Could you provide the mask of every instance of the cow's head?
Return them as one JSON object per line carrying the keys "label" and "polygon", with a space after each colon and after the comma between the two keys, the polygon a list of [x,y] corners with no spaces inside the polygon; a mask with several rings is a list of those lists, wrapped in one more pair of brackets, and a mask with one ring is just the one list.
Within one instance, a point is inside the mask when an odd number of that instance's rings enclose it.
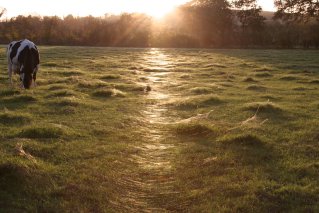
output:
{"label": "cow's head", "polygon": [[22,67],[21,71],[20,72],[20,79],[22,84],[25,89],[30,89],[30,88],[32,84],[32,73],[33,73],[32,69],[27,69],[26,67]]}

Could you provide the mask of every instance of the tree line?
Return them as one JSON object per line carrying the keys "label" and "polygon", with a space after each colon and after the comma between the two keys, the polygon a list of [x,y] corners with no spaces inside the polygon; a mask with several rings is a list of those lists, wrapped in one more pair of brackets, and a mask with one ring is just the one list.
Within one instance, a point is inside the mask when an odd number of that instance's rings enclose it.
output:
{"label": "tree line", "polygon": [[[306,48],[319,48],[319,4],[317,0],[301,0],[295,1],[275,0],[278,11],[274,14],[266,16],[261,7],[257,6],[256,0],[235,0],[231,3],[226,0],[193,0],[181,6],[162,20],[156,20],[144,14],[136,14],[106,15],[102,17],[76,17],[69,15],[63,18],[55,16],[51,17],[27,16],[19,16],[0,22],[0,43],[5,43],[23,38],[27,38],[43,45],[73,45],[129,47],[183,47],[228,48],[293,48],[297,47]],[[6,12],[3,8],[0,12],[0,17]]]}

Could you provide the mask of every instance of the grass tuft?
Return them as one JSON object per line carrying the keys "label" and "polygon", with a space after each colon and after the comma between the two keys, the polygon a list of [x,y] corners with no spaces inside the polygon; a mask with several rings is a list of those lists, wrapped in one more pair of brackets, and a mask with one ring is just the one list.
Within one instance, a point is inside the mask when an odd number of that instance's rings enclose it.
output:
{"label": "grass tuft", "polygon": [[267,88],[263,86],[257,85],[251,85],[247,87],[247,90],[258,91],[265,91]]}
{"label": "grass tuft", "polygon": [[39,139],[44,138],[42,139],[56,138],[60,138],[63,136],[67,135],[67,133],[61,128],[60,128],[53,126],[46,127],[32,126],[34,127],[29,127],[25,129],[23,129],[19,134],[18,132],[18,137],[24,138]]}
{"label": "grass tuft", "polygon": [[99,78],[102,80],[110,80],[119,79],[122,77],[120,75],[110,74],[106,75],[103,76]]}
{"label": "grass tuft", "polygon": [[180,78],[183,79],[190,79],[191,77],[191,75],[187,74],[184,74],[180,75]]}
{"label": "grass tuft", "polygon": [[17,95],[19,96],[14,96],[6,100],[7,102],[14,103],[20,103],[18,102],[23,103],[36,102],[37,100],[38,99],[30,95]]}
{"label": "grass tuft", "polygon": [[68,106],[72,107],[76,107],[82,104],[79,99],[72,97],[64,97],[62,98],[57,99],[59,100],[50,101],[48,104],[59,107],[64,107]]}
{"label": "grass tuft", "polygon": [[79,71],[65,71],[61,72],[58,72],[59,75],[67,77],[81,76],[85,74],[84,73]]}
{"label": "grass tuft", "polygon": [[255,76],[258,77],[264,77],[265,78],[274,76],[269,72],[263,72],[261,73],[256,73]]}
{"label": "grass tuft", "polygon": [[273,71],[273,69],[268,67],[262,67],[260,68],[254,69],[255,72],[268,72]]}
{"label": "grass tuft", "polygon": [[66,85],[56,84],[57,85],[52,85],[48,87],[48,90],[52,91],[55,90],[59,90],[66,89],[67,86]]}
{"label": "grass tuft", "polygon": [[223,102],[218,96],[214,95],[200,95],[198,96],[181,100],[172,103],[178,108],[183,109],[191,109],[216,105],[223,103]]}
{"label": "grass tuft", "polygon": [[259,82],[251,77],[247,77],[242,81],[245,82]]}
{"label": "grass tuft", "polygon": [[213,67],[218,68],[227,68],[227,66],[223,64],[215,63],[211,64],[210,64],[205,67],[208,68],[215,68]]}
{"label": "grass tuft", "polygon": [[76,96],[76,93],[73,91],[68,89],[64,89],[62,90],[58,90],[50,93],[47,97],[65,97]]}
{"label": "grass tuft", "polygon": [[207,87],[194,87],[196,88],[192,88],[191,91],[190,89],[191,93],[196,94],[207,94],[212,92],[212,89]]}
{"label": "grass tuft", "polygon": [[271,102],[267,101],[268,102],[258,102],[250,103],[246,104],[245,109],[247,109],[256,112],[258,110],[259,112],[268,113],[278,113],[283,111],[279,106]]}
{"label": "grass tuft", "polygon": [[315,84],[319,84],[319,80],[313,80],[308,83]]}
{"label": "grass tuft", "polygon": [[0,124],[7,125],[22,125],[27,123],[31,121],[31,116],[27,114],[22,114],[14,112],[12,112],[8,111],[10,112],[0,113]]}
{"label": "grass tuft", "polygon": [[215,136],[219,134],[218,130],[207,124],[199,123],[182,123],[180,124],[176,124],[173,128],[174,132],[181,136],[200,136],[204,137],[209,136]]}
{"label": "grass tuft", "polygon": [[229,145],[247,146],[250,147],[259,147],[264,145],[264,143],[260,138],[255,135],[247,134],[243,134],[241,135],[229,136],[225,136],[219,140],[222,144]]}
{"label": "grass tuft", "polygon": [[285,77],[281,77],[280,80],[289,81],[298,80],[298,78],[294,76],[283,76]]}
{"label": "grass tuft", "polygon": [[46,63],[41,63],[41,66],[46,67],[55,67],[59,65],[55,62],[44,62]]}
{"label": "grass tuft", "polygon": [[93,96],[98,97],[108,98],[111,97],[125,97],[125,93],[117,89],[112,89],[106,88],[108,89],[100,89],[94,92],[93,95]]}
{"label": "grass tuft", "polygon": [[77,84],[79,88],[81,88],[94,89],[104,87],[109,85],[105,82],[101,81],[92,81],[88,80],[80,79]]}
{"label": "grass tuft", "polygon": [[6,96],[12,96],[21,94],[21,91],[20,90],[10,89],[7,89],[0,91],[0,95],[1,97]]}

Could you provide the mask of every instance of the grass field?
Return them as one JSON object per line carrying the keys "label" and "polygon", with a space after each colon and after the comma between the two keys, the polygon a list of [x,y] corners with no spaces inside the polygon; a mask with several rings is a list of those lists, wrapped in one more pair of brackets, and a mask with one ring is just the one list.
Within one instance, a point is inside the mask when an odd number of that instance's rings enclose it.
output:
{"label": "grass field", "polygon": [[41,61],[37,87],[27,91],[19,89],[17,76],[14,89],[9,84],[6,69],[5,49],[2,45],[0,54],[0,212],[247,212],[319,212],[319,52],[298,50],[211,50],[167,49],[124,49],[68,47],[40,47]]}

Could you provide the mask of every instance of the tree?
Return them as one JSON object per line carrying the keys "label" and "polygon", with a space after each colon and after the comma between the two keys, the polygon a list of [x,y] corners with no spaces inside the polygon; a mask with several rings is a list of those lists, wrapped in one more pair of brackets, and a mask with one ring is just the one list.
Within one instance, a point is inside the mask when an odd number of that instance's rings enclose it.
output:
{"label": "tree", "polygon": [[302,20],[307,21],[311,18],[315,18],[319,21],[319,1],[317,0],[275,0],[275,4],[278,9],[276,13],[275,18],[281,18],[287,20]]}
{"label": "tree", "polygon": [[0,8],[0,19],[6,12],[6,8]]}
{"label": "tree", "polygon": [[196,39],[200,40],[202,46],[209,47],[221,47],[230,44],[230,37],[232,29],[232,14],[228,0],[193,0],[182,7],[182,9],[187,15],[191,21],[189,22],[193,25],[192,30],[196,35]]}
{"label": "tree", "polygon": [[239,9],[236,11],[236,15],[241,25],[241,31],[242,29],[241,36],[241,43],[245,45],[249,43],[251,44],[254,43],[254,44],[261,43],[261,39],[260,39],[265,23],[264,24],[265,19],[264,17],[260,15],[262,8],[258,6],[256,0],[237,0],[233,2],[236,9]]}

